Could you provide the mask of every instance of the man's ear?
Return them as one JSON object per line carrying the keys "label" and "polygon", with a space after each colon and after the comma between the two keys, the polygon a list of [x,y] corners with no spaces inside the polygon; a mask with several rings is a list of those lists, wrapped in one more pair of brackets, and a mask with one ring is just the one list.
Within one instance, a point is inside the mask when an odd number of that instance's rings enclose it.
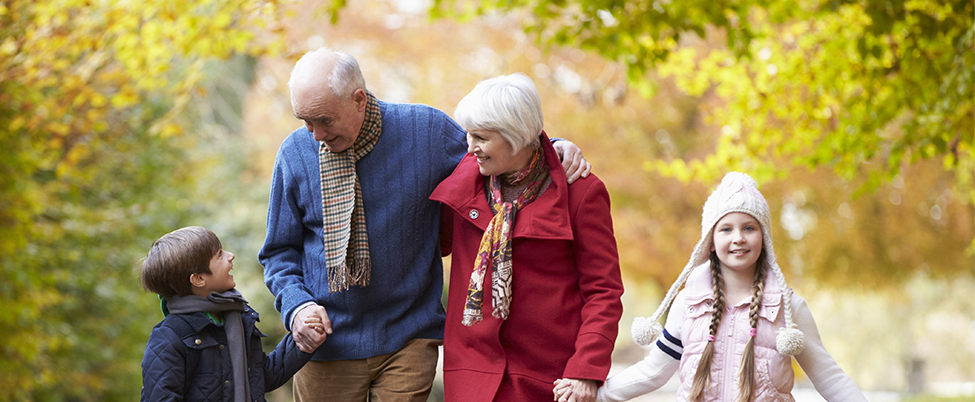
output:
{"label": "man's ear", "polygon": [[195,287],[201,288],[205,286],[206,284],[206,279],[201,275],[196,273],[192,273],[190,276],[190,283]]}
{"label": "man's ear", "polygon": [[365,90],[361,88],[357,88],[352,95],[352,99],[355,104],[355,108],[357,112],[364,112],[368,103],[368,96]]}

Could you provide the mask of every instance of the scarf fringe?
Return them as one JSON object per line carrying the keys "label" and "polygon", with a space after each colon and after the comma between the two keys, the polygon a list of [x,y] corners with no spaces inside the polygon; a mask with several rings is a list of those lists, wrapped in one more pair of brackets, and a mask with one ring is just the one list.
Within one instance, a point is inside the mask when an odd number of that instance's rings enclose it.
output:
{"label": "scarf fringe", "polygon": [[510,310],[510,297],[508,298],[494,299],[494,307],[492,313],[493,317],[505,320],[508,318]]}
{"label": "scarf fringe", "polygon": [[465,326],[472,326],[482,321],[483,318],[479,309],[465,309],[464,311],[462,323]]}
{"label": "scarf fringe", "polygon": [[328,275],[329,293],[335,293],[340,292],[348,289],[354,286],[364,287],[368,286],[371,280],[371,262],[368,258],[364,260],[347,260],[348,263],[340,265],[336,267],[328,266]]}

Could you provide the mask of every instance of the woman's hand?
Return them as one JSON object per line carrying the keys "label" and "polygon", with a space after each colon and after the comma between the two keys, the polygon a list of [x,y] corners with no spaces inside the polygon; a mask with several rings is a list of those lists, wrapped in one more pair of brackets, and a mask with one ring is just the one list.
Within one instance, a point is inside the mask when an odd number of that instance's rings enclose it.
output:
{"label": "woman's hand", "polygon": [[563,378],[555,381],[555,386],[553,392],[555,397],[554,400],[558,402],[595,402],[598,385],[597,381],[593,380],[575,379]]}

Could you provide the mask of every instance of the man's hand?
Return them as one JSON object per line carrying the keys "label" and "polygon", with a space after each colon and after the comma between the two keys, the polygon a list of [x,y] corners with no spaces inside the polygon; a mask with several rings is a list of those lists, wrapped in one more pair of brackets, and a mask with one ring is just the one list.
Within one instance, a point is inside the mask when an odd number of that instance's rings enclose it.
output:
{"label": "man's hand", "polygon": [[564,139],[560,139],[552,144],[560,158],[567,177],[567,182],[570,184],[580,177],[584,178],[588,176],[591,170],[591,165],[585,159],[580,149],[573,143]]}
{"label": "man's hand", "polygon": [[562,378],[555,381],[555,386],[553,390],[554,396],[554,400],[558,402],[595,402],[598,386],[596,381],[592,380]]}
{"label": "man's hand", "polygon": [[309,305],[302,309],[295,315],[292,327],[292,333],[295,341],[301,351],[308,353],[314,352],[325,340],[328,334],[332,333],[331,323],[324,307],[317,305]]}

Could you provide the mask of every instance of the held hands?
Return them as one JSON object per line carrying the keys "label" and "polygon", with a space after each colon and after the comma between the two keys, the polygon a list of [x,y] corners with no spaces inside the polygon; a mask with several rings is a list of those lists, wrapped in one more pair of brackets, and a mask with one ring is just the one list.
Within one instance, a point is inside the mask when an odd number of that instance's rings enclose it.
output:
{"label": "held hands", "polygon": [[573,379],[563,378],[555,381],[555,386],[553,390],[554,396],[554,400],[558,402],[595,402],[598,385],[597,381],[593,380]]}
{"label": "held hands", "polygon": [[568,183],[571,184],[580,177],[584,178],[588,176],[591,170],[591,165],[585,159],[580,149],[573,143],[564,139],[560,139],[552,144],[557,153],[560,157],[562,161],[562,166],[566,173]]}
{"label": "held hands", "polygon": [[314,352],[325,340],[328,334],[332,333],[331,323],[324,307],[317,305],[309,305],[298,312],[295,316],[292,328],[292,333],[296,343],[301,351],[308,353]]}

